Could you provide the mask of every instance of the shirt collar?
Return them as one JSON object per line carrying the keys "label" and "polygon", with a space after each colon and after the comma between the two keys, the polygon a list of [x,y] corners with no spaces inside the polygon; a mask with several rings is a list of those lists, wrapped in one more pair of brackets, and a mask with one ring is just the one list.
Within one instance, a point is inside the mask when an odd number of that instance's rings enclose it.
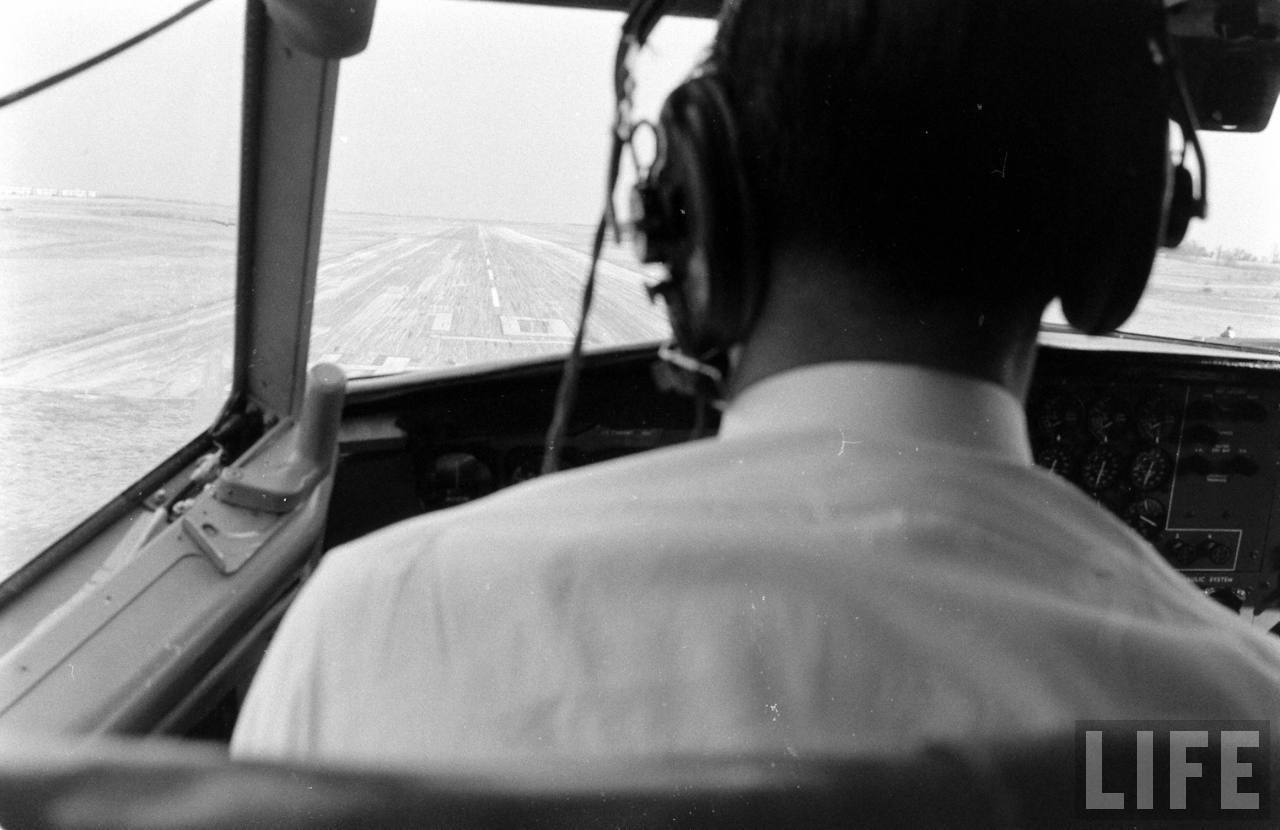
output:
{"label": "shirt collar", "polygon": [[732,439],[767,433],[838,430],[843,436],[863,440],[943,444],[991,454],[1026,465],[1032,461],[1023,406],[1008,390],[994,383],[956,374],[912,365],[871,362],[838,362],[810,365],[775,375],[753,384],[737,396],[725,411],[719,436]]}

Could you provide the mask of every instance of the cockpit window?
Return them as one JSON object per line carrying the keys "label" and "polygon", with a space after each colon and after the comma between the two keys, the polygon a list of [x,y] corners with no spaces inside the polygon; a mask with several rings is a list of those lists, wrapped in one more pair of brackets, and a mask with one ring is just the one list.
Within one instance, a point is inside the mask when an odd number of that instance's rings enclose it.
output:
{"label": "cockpit window", "polygon": [[[613,105],[612,66],[622,14],[423,0],[380,1],[368,50],[341,67],[310,360],[336,362],[354,376],[451,367],[566,352],[575,331],[593,231],[604,202],[606,156]],[[586,342],[590,347],[658,340],[670,333],[663,310],[650,302],[643,288],[661,275],[639,265],[628,244],[612,240],[605,253]],[[713,21],[668,18],[658,27],[641,68],[638,107],[652,119],[665,96],[700,61],[713,33]]]}
{"label": "cockpit window", "polygon": [[[214,3],[153,38],[81,75],[0,110],[0,490],[0,578],[7,576],[208,426],[225,396],[233,342],[237,183],[244,4]],[[180,4],[167,0],[109,3],[46,0],[0,6],[0,93],[9,93],[121,42],[175,12]]]}

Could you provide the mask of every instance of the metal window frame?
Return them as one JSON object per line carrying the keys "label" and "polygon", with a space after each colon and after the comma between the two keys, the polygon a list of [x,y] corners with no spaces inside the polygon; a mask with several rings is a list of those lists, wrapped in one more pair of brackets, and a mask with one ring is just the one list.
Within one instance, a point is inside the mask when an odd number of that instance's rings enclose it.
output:
{"label": "metal window frame", "polygon": [[237,313],[232,393],[227,412],[255,407],[270,419],[297,415],[301,406],[309,343],[338,76],[339,60],[316,57],[291,46],[278,26],[273,25],[259,0],[250,0],[246,35],[245,99],[237,281]]}

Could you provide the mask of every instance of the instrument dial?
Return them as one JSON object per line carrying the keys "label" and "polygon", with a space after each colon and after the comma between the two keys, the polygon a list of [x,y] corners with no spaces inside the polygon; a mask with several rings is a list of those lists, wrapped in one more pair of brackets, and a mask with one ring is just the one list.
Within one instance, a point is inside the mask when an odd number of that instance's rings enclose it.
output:
{"label": "instrument dial", "polygon": [[1135,487],[1142,490],[1150,490],[1158,488],[1167,481],[1172,467],[1171,459],[1165,452],[1157,448],[1152,447],[1141,451],[1135,457],[1130,467],[1130,480]]}
{"label": "instrument dial", "polygon": [[1185,568],[1193,562],[1196,556],[1195,548],[1184,540],[1176,537],[1165,544],[1165,553],[1170,562],[1176,567]]}
{"label": "instrument dial", "polygon": [[436,457],[421,479],[420,494],[425,506],[430,509],[458,505],[487,494],[494,489],[495,480],[491,468],[474,455],[464,452],[449,452]]}
{"label": "instrument dial", "polygon": [[1089,491],[1096,492],[1109,488],[1117,482],[1122,466],[1122,460],[1118,452],[1110,447],[1104,445],[1095,448],[1084,459],[1081,475],[1081,482]]}
{"label": "instrument dial", "polygon": [[509,475],[508,484],[514,485],[526,481],[534,479],[540,475],[540,466],[533,460],[526,460],[520,462],[513,467]]}
{"label": "instrument dial", "polygon": [[1091,434],[1098,440],[1104,442],[1110,442],[1122,437],[1128,426],[1130,416],[1127,410],[1120,401],[1113,396],[1108,395],[1097,400],[1090,407],[1088,413],[1088,427]]}
{"label": "instrument dial", "polygon": [[1226,545],[1209,537],[1197,546],[1197,553],[1209,559],[1216,566],[1228,565],[1233,557],[1233,550]]}
{"label": "instrument dial", "polygon": [[1156,538],[1163,530],[1166,511],[1164,504],[1156,498],[1146,498],[1130,504],[1124,511],[1124,519],[1145,538],[1150,540]]}
{"label": "instrument dial", "polygon": [[1057,438],[1077,432],[1080,428],[1083,421],[1083,408],[1078,399],[1070,395],[1060,394],[1044,398],[1036,408],[1034,419],[1034,428],[1041,434],[1050,438]]}
{"label": "instrument dial", "polygon": [[1073,475],[1075,467],[1075,460],[1073,455],[1064,445],[1051,445],[1043,448],[1036,454],[1035,460],[1037,464],[1068,479]]}
{"label": "instrument dial", "polygon": [[1157,443],[1171,438],[1176,434],[1179,420],[1179,407],[1170,398],[1158,397],[1146,401],[1139,407],[1136,417],[1139,435],[1153,443]]}

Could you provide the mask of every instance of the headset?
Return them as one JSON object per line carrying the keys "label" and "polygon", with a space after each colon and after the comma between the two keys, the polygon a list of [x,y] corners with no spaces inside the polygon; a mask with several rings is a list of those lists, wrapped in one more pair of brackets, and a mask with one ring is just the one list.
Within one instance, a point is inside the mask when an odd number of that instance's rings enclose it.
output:
{"label": "headset", "polygon": [[[1162,233],[1161,246],[1175,249],[1182,243],[1192,218],[1207,218],[1207,163],[1197,135],[1198,125],[1195,111],[1178,60],[1178,53],[1163,19],[1153,38],[1153,59],[1164,66],[1169,84],[1173,118],[1178,124],[1182,138],[1182,146],[1179,157],[1171,175],[1171,193]],[[1185,163],[1188,148],[1195,154],[1199,178],[1194,180]],[[1163,12],[1164,6],[1162,1],[1160,7]]]}
{"label": "headset", "polygon": [[[650,298],[663,298],[673,330],[674,343],[660,348],[659,355],[672,369],[665,384],[696,397],[700,421],[706,399],[724,399],[728,350],[748,337],[768,286],[759,215],[742,161],[737,111],[719,67],[707,63],[670,94],[656,123],[657,157],[647,169],[639,168],[631,199],[634,239],[641,262],[665,264],[669,276],[649,289]],[[1164,73],[1171,116],[1182,133],[1182,150],[1169,172],[1151,248],[1143,257],[1085,277],[1060,291],[1064,314],[1077,329],[1093,334],[1114,330],[1130,315],[1142,293],[1156,245],[1175,247],[1182,241],[1191,219],[1207,215],[1207,174],[1205,158],[1196,134],[1197,122],[1168,29],[1164,0],[1141,0],[1151,9],[1152,29],[1147,37],[1152,63]],[[614,84],[617,105],[611,139],[604,211],[596,230],[577,331],[559,387],[542,466],[544,474],[557,470],[575,399],[585,327],[592,301],[597,267],[608,227],[619,228],[613,201],[623,155],[640,126],[632,117],[633,66],[651,31],[676,0],[631,0],[615,59]],[[1186,166],[1188,150],[1195,156],[1198,169],[1195,177]]]}
{"label": "headset", "polygon": [[681,352],[697,360],[712,360],[724,347],[745,338],[764,291],[764,272],[754,200],[745,176],[739,148],[737,120],[726,89],[714,69],[705,68],[668,95],[657,126],[657,157],[652,167],[635,186],[632,199],[635,240],[641,262],[666,264],[671,277],[650,288],[650,296],[663,298]]}
{"label": "headset", "polygon": [[[652,167],[642,174],[632,197],[634,225],[639,257],[645,263],[665,263],[671,277],[651,289],[651,294],[665,300],[679,350],[696,361],[706,360],[747,336],[766,287],[756,214],[749,185],[743,176],[735,107],[714,65],[705,67],[670,94],[657,123],[658,155]],[[1207,216],[1206,162],[1196,134],[1196,120],[1165,19],[1164,2],[1154,0],[1158,21],[1148,39],[1153,62],[1165,70],[1171,116],[1182,132],[1182,151],[1171,171],[1158,244],[1169,248],[1181,244],[1191,218]],[[1134,289],[1106,280],[1090,286],[1087,295],[1064,298],[1065,310],[1077,328],[1093,334],[1114,329],[1131,313],[1143,286]],[[1185,162],[1189,150],[1195,156],[1199,173],[1194,177]]]}

